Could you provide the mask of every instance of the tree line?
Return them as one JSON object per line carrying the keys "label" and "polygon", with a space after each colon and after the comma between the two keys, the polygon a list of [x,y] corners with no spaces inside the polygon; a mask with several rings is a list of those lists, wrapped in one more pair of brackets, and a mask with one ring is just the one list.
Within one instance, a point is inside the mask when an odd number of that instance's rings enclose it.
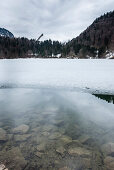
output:
{"label": "tree line", "polygon": [[1,35],[0,40],[0,58],[18,58],[35,57],[49,57],[56,56],[58,54],[62,54],[62,52],[63,44],[61,42],[57,41],[46,40],[44,41],[40,41],[33,39],[29,40],[29,39],[23,37],[21,38],[16,38],[2,37]]}
{"label": "tree line", "polygon": [[[62,43],[58,41],[47,40],[43,41],[39,41],[32,39],[30,40],[26,38],[14,38],[4,37],[0,37],[0,58],[5,58],[9,59],[16,58],[33,58],[31,57],[40,58],[50,58],[54,57],[55,58],[59,56],[59,58],[76,58],[74,57],[80,58],[84,58],[88,55],[93,55],[91,56],[96,57],[97,48],[88,46],[89,45],[78,44],[75,40],[74,42]],[[100,48],[99,51],[99,55],[103,53],[105,50],[105,48]]]}

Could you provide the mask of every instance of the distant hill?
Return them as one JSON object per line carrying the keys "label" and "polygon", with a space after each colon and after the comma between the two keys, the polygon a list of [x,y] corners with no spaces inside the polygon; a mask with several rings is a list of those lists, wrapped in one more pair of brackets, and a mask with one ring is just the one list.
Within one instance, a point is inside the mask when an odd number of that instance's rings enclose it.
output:
{"label": "distant hill", "polygon": [[67,44],[66,48],[69,48],[69,55],[72,54],[73,54],[79,57],[86,58],[87,56],[100,57],[104,57],[108,54],[105,54],[112,51],[114,51],[114,11],[112,11],[98,18],[83,32],[77,37],[73,39],[73,40],[68,43]]}
{"label": "distant hill", "polygon": [[13,38],[14,38],[14,35],[9,31],[3,28],[0,28],[0,36],[8,37]]}

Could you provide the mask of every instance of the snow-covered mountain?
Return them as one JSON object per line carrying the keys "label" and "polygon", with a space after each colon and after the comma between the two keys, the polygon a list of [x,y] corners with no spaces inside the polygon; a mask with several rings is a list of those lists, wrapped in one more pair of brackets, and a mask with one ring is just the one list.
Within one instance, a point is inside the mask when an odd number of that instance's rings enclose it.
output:
{"label": "snow-covered mountain", "polygon": [[3,28],[0,28],[0,36],[3,36],[13,38],[14,36],[11,32]]}

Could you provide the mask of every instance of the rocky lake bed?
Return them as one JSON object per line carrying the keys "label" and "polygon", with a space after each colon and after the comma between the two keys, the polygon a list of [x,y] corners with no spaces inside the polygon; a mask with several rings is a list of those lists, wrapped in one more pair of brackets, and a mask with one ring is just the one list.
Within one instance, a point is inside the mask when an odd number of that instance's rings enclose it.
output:
{"label": "rocky lake bed", "polygon": [[[114,132],[113,134],[114,127],[112,122],[114,121],[113,112],[114,105],[87,93],[59,91],[35,89],[3,89],[2,92],[4,94],[3,101],[5,98],[5,105],[8,104],[8,108],[3,106],[2,98],[0,98],[1,103],[0,120],[0,170],[15,170],[35,170],[39,169],[44,170],[48,169],[51,170],[81,170],[79,169],[86,170],[93,169],[104,170],[113,170],[114,166]],[[101,111],[97,109],[91,113],[91,111],[95,106],[100,104],[102,107]],[[110,117],[108,117],[110,123],[106,125],[106,120],[108,112],[110,112]],[[9,91],[10,96],[11,94],[12,101],[6,99]],[[99,113],[102,111],[104,111],[105,119]],[[109,107],[108,106],[112,108],[107,111],[103,110]],[[73,100],[73,96],[75,96],[76,100],[74,104]],[[22,101],[26,99],[28,100],[24,103]],[[90,99],[92,103],[87,104]],[[81,99],[81,104],[79,105],[78,103]],[[92,113],[94,116],[90,117]],[[89,110],[89,114],[86,114]],[[89,97],[87,100],[87,96]]]}
{"label": "rocky lake bed", "polygon": [[1,60],[0,63],[0,170],[114,170],[114,75],[114,63],[110,60],[69,60],[60,59],[62,60],[50,59],[19,59],[15,60]]}

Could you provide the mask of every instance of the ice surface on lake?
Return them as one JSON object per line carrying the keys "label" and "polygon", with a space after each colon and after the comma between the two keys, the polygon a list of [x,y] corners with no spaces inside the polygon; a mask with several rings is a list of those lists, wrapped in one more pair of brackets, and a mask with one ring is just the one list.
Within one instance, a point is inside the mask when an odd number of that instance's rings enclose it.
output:
{"label": "ice surface on lake", "polygon": [[21,87],[49,87],[69,88],[74,89],[74,88],[85,89],[92,91],[98,90],[99,91],[103,92],[114,93],[114,61],[112,60],[104,60],[106,59],[100,60],[81,60],[73,59],[75,60],[69,59],[17,59],[13,60],[0,60],[0,86],[5,87],[5,86],[14,87],[12,86]]}

